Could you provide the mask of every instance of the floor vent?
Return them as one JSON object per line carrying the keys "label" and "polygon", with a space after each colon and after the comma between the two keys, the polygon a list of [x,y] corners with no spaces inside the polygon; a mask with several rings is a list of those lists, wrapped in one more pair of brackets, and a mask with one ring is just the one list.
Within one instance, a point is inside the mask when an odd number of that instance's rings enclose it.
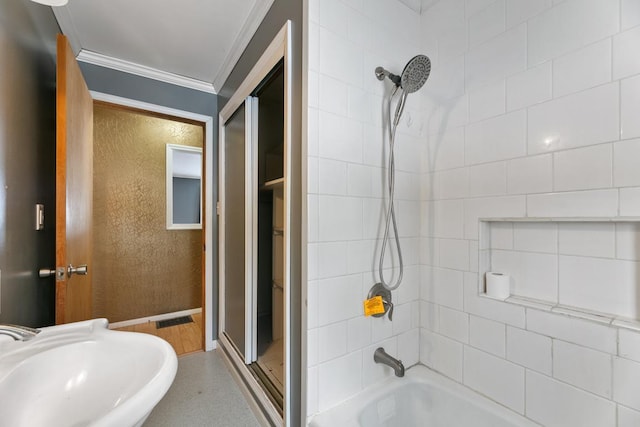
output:
{"label": "floor vent", "polygon": [[193,322],[193,320],[191,316],[181,316],[183,317],[178,317],[170,319],[158,321],[156,323],[156,327],[157,329],[169,327]]}

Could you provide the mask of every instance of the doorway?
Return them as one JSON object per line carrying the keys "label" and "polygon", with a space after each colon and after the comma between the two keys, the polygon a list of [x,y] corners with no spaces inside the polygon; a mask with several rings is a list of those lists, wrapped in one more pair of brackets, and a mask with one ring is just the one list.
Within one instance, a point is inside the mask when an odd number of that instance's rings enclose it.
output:
{"label": "doorway", "polygon": [[219,178],[219,215],[220,343],[224,354],[257,401],[265,417],[275,425],[291,425],[291,380],[290,265],[291,181],[290,172],[291,122],[291,66],[288,47],[290,43],[290,25],[288,21],[220,113]]}
{"label": "doorway", "polygon": [[[108,318],[113,329],[150,333],[167,339],[179,355],[203,349],[202,315],[203,299],[203,258],[202,195],[197,196],[197,223],[188,227],[175,226],[167,221],[171,200],[185,193],[182,187],[176,187],[175,195],[167,183],[172,181],[182,186],[198,178],[197,187],[199,193],[202,186],[202,157],[200,153],[197,174],[168,177],[167,165],[171,163],[169,145],[196,152],[203,149],[205,129],[203,123],[97,101],[94,105],[94,292],[93,298],[94,316]],[[177,318],[182,321],[175,324],[167,321]]]}

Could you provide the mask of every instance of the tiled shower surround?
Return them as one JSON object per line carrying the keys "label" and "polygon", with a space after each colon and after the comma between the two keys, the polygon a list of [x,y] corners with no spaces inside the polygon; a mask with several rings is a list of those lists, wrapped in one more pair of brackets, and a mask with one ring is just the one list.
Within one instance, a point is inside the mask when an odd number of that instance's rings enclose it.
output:
{"label": "tiled shower surround", "polygon": [[[309,0],[308,75],[308,340],[307,412],[309,416],[334,406],[391,373],[390,369],[373,364],[373,351],[380,345],[409,366],[420,362],[545,426],[640,426],[640,334],[631,323],[621,326],[606,319],[569,311],[552,311],[548,306],[497,301],[480,296],[480,218],[514,218],[520,220],[560,219],[553,228],[505,225],[503,256],[520,249],[541,262],[513,273],[532,298],[560,297],[558,283],[573,283],[565,297],[591,311],[630,315],[640,312],[640,238],[633,218],[640,216],[640,0],[424,0],[420,14],[396,0]],[[411,96],[398,133],[396,152],[396,205],[405,261],[405,280],[394,296],[394,321],[362,317],[362,301],[375,281],[384,202],[386,148],[383,144],[383,100],[391,85],[377,81],[373,71],[378,64],[399,74],[407,61],[420,52],[432,58],[432,75],[421,90]],[[586,218],[593,227],[587,240],[579,228]],[[561,271],[569,271],[576,277],[563,280]],[[582,292],[579,281],[597,294]]]}

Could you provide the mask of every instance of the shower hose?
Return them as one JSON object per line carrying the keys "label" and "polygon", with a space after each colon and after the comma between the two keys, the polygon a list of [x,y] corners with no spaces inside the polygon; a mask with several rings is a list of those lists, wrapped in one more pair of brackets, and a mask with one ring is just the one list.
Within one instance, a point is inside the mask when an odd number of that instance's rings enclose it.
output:
{"label": "shower hose", "polygon": [[[402,91],[401,97],[397,105],[395,113],[395,117],[393,122],[391,116],[391,107],[392,101],[398,90],[397,85],[388,100],[388,104],[387,109],[388,113],[389,145],[388,168],[388,207],[386,211],[385,228],[381,249],[379,261],[379,272],[380,282],[387,290],[391,291],[397,289],[400,285],[403,277],[404,267],[402,254],[395,213],[394,203],[395,183],[395,162],[394,158],[396,130],[402,114],[406,97],[406,92]],[[388,283],[384,276],[384,266],[387,244],[390,239],[390,229],[392,225],[395,244],[397,249],[399,265],[399,272],[398,277],[393,281],[393,275]]]}

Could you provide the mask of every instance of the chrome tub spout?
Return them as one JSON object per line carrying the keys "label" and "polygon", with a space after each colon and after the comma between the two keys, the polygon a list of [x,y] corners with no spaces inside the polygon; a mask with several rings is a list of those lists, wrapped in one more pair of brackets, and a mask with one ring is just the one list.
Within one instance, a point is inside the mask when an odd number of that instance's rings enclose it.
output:
{"label": "chrome tub spout", "polygon": [[15,325],[10,325],[0,324],[0,335],[7,335],[11,337],[17,341],[26,341],[36,336],[40,331],[40,330],[28,327]]}
{"label": "chrome tub spout", "polygon": [[388,354],[382,347],[378,347],[374,353],[374,361],[377,363],[381,363],[390,367],[394,370],[396,377],[403,377],[405,372],[404,366],[402,362]]}

